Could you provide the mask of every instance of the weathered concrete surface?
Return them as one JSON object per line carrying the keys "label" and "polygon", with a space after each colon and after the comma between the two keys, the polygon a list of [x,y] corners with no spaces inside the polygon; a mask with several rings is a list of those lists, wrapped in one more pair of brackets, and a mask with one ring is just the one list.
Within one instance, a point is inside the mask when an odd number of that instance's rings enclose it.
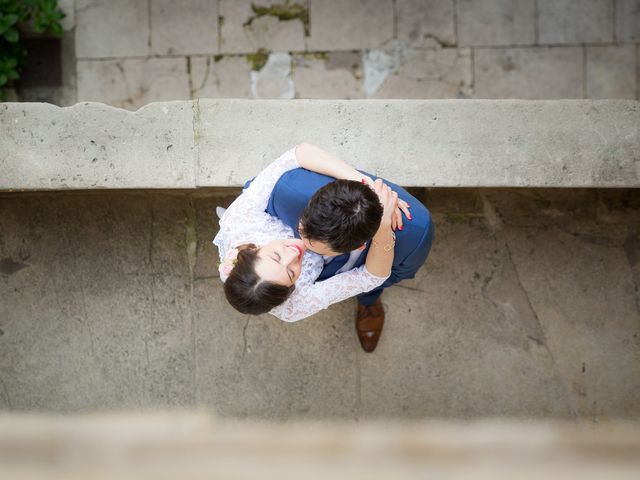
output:
{"label": "weathered concrete surface", "polygon": [[330,54],[299,54],[292,57],[293,64],[292,75],[296,98],[335,99],[357,99],[366,97],[360,81],[363,77],[363,67],[362,56],[353,52],[334,52]]}
{"label": "weathered concrete surface", "polygon": [[171,57],[169,58],[116,59],[79,60],[77,66],[78,98],[100,98],[104,104],[117,106],[131,110],[142,108],[153,101],[186,100],[190,99],[190,76],[188,72],[188,64],[185,58]]}
{"label": "weathered concrete surface", "polygon": [[616,2],[617,12],[616,22],[617,26],[617,38],[619,41],[630,42],[636,42],[640,41],[640,9],[638,0],[619,0]]}
{"label": "weathered concrete surface", "polygon": [[145,56],[150,53],[149,42],[150,29],[149,20],[149,4],[147,0],[77,0],[75,10],[75,26],[76,54],[77,58],[129,57],[138,56]]}
{"label": "weathered concrete surface", "polygon": [[529,45],[535,43],[536,19],[536,13],[535,0],[494,0],[479,2],[475,2],[471,0],[460,0],[457,4],[457,29],[460,46],[496,46]]}
{"label": "weathered concrete surface", "polygon": [[614,41],[614,14],[615,3],[608,0],[537,0],[539,44],[551,44],[608,43]]}
{"label": "weathered concrete surface", "polygon": [[635,63],[636,47],[632,44],[622,46],[591,46],[586,49],[586,83],[587,97],[592,98],[633,98],[636,88],[635,73]]}
{"label": "weathered concrete surface", "polygon": [[191,0],[176,2],[169,0],[153,0],[149,4],[151,31],[151,52],[155,55],[200,54],[212,54],[218,52],[218,23],[217,0]]}
{"label": "weathered concrete surface", "polygon": [[492,98],[496,97],[530,99],[543,98],[570,99],[583,97],[583,81],[584,61],[581,47],[572,47],[532,48],[521,48],[489,49],[476,49],[474,56],[474,98]]}
{"label": "weathered concrete surface", "polygon": [[[367,72],[388,71],[390,58],[385,53],[387,43],[401,42],[416,58],[404,78],[392,78],[381,97],[378,91],[379,82],[368,75],[352,76],[351,64],[332,69],[315,62],[301,75],[292,75],[297,98],[519,98],[545,99],[562,98],[640,98],[640,61],[625,54],[612,53],[616,50],[637,49],[640,42],[640,0],[341,0],[185,0],[178,2],[167,0],[60,0],[60,6],[68,16],[61,22],[66,33],[62,52],[65,68],[78,69],[79,83],[74,82],[76,75],[64,75],[61,86],[10,89],[8,100],[43,101],[66,107],[80,101],[93,101],[133,110],[151,102],[206,98],[278,98],[288,87],[274,95],[257,95],[251,87],[251,75],[241,62],[273,52],[295,56],[303,54],[330,57],[342,53],[358,57]],[[204,85],[198,81],[203,59],[199,55],[213,56],[216,63],[211,81]],[[424,61],[419,50],[442,48],[458,51],[444,53],[445,61]],[[477,59],[492,59],[489,75],[474,67]],[[498,62],[508,47],[514,62]],[[593,53],[592,47],[608,49],[602,56]],[[447,70],[451,57],[463,60]],[[392,61],[393,74],[399,65]]]}
{"label": "weathered concrete surface", "polygon": [[4,103],[0,107],[0,189],[177,188],[240,186],[290,147],[304,140],[315,143],[361,168],[408,186],[474,186],[640,187],[640,104],[636,101],[498,101],[467,100],[283,100],[203,99],[195,101],[155,103],[133,112],[87,102],[63,109],[47,104]]}
{"label": "weathered concrete surface", "polygon": [[239,189],[177,193],[110,192],[1,194],[0,199],[0,409],[72,412],[108,408],[167,406],[207,406],[223,417],[300,418],[395,418],[504,416],[581,418],[592,421],[640,415],[640,198],[639,190],[426,189],[414,191],[432,210],[438,234],[429,260],[414,279],[392,288],[382,296],[388,316],[378,348],[372,355],[362,352],[355,334],[352,299],[301,322],[288,324],[269,316],[247,317],[227,306],[217,274],[217,253],[211,241],[217,229],[214,206],[231,203]]}
{"label": "weathered concrete surface", "polygon": [[252,94],[250,81],[251,71],[251,66],[244,56],[227,56],[222,58],[216,57],[191,57],[189,74],[191,94],[192,98],[250,98]]}
{"label": "weathered concrete surface", "polygon": [[395,5],[396,11],[397,39],[410,43],[413,47],[432,47],[436,44],[454,45],[456,42],[455,12],[455,2],[451,0],[396,0]]}
{"label": "weathered concrete surface", "polygon": [[191,188],[195,186],[194,144],[191,103],[172,102],[151,105],[133,114],[127,111],[95,103],[77,104],[73,107],[61,108],[47,104],[0,104],[0,178],[4,189],[22,188],[29,189],[128,188],[145,185],[169,188]]}
{"label": "weathered concrete surface", "polygon": [[343,0],[339,2],[328,2],[324,0],[309,0],[309,37],[307,43],[308,50],[317,50],[321,51],[334,50],[351,50],[375,48],[394,37],[394,2],[387,0]]}
{"label": "weathered concrete surface", "polygon": [[[263,0],[256,2],[249,0],[219,0],[218,26],[220,33],[220,53],[254,53],[261,49],[283,52],[294,51],[304,51],[306,46],[305,25],[301,18],[282,20],[276,15],[278,5],[282,6],[286,4],[280,0]],[[306,8],[305,2],[291,2],[290,7],[294,11],[296,6]],[[271,8],[275,6],[276,12]],[[257,6],[257,10],[252,7]]]}

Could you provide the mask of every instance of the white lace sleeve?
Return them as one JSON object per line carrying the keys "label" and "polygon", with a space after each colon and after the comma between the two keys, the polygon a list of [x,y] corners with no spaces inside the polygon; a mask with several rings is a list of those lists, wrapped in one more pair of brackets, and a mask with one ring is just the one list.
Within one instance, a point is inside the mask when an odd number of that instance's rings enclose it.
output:
{"label": "white lace sleeve", "polygon": [[274,233],[282,229],[281,225],[265,212],[271,192],[281,175],[288,171],[299,167],[295,153],[297,145],[284,153],[258,174],[249,186],[242,193],[226,210],[220,221],[220,229],[213,242],[218,248],[221,261],[224,259],[226,251],[233,248],[242,243],[252,242],[259,244],[263,243],[265,238],[272,239]]}
{"label": "white lace sleeve", "polygon": [[305,272],[313,273],[313,269],[303,269],[302,273],[296,284],[296,288],[290,297],[281,305],[272,309],[270,313],[287,322],[294,322],[308,317],[333,304],[354,296],[367,292],[383,284],[388,277],[380,277],[372,275],[363,264],[362,266],[334,276],[322,282],[313,282],[318,277],[318,272],[311,282]]}

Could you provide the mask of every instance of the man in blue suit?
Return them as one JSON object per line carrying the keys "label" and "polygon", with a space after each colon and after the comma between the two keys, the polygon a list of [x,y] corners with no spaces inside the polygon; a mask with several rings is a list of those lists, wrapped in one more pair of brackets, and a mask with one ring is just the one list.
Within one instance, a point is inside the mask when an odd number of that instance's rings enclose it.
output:
{"label": "man in blue suit", "polygon": [[[370,352],[376,347],[384,321],[384,311],[380,301],[380,297],[384,289],[402,280],[412,278],[427,259],[434,237],[434,226],[429,212],[425,206],[401,187],[383,179],[384,183],[397,193],[399,198],[410,205],[410,218],[403,222],[402,229],[396,230],[396,241],[394,249],[394,259],[390,277],[379,287],[357,297],[358,306],[356,320],[356,328],[361,345],[365,351]],[[271,215],[277,217],[292,228],[298,238],[302,238],[311,250],[325,256],[325,266],[317,281],[322,281],[346,269],[357,268],[365,263],[370,241],[358,249],[348,252],[334,252],[327,243],[309,238],[300,235],[299,226],[300,218],[316,192],[329,183],[334,182],[335,178],[298,168],[282,175],[272,192],[266,211]],[[361,172],[374,180],[378,178],[365,172]]]}

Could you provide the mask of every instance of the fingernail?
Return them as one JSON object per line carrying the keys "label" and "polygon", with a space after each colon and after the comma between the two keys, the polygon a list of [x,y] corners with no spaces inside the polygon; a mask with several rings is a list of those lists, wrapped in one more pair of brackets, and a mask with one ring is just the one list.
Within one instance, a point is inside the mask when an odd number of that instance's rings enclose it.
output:
{"label": "fingernail", "polygon": [[403,226],[400,226],[399,229],[400,230],[402,231],[403,230]]}
{"label": "fingernail", "polygon": [[408,215],[408,219],[411,220],[412,220],[412,216],[410,215]]}
{"label": "fingernail", "polygon": [[362,178],[361,181],[364,185],[366,182],[364,178]]}

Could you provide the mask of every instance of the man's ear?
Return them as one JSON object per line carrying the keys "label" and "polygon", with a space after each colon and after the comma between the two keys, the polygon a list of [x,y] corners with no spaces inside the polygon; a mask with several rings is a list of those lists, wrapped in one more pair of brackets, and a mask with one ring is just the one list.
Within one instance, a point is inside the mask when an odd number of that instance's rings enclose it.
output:
{"label": "man's ear", "polygon": [[359,247],[357,248],[359,249],[356,249],[361,251],[365,249],[366,248],[366,244],[367,243],[363,244]]}

